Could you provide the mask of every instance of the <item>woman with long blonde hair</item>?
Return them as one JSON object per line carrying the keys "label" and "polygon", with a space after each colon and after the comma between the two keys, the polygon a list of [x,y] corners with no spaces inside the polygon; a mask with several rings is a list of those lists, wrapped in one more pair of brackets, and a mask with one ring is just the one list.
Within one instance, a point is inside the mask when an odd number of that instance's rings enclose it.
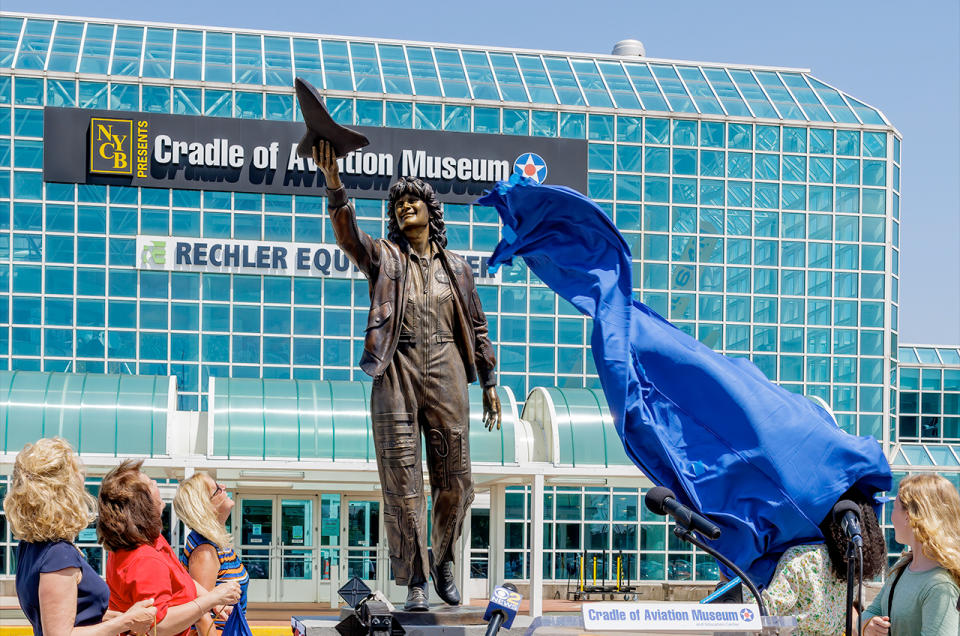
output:
{"label": "woman with long blonde hair", "polygon": [[[179,485],[173,504],[177,516],[191,529],[180,555],[180,561],[186,567],[192,578],[205,588],[210,589],[228,581],[235,581],[240,585],[241,591],[240,599],[232,610],[245,613],[249,576],[246,569],[233,549],[231,538],[224,525],[229,516],[234,504],[222,485],[216,482],[207,473],[197,472]],[[214,608],[215,622],[219,631],[223,629],[225,618],[220,608]]]}
{"label": "woman with long blonde hair", "polygon": [[107,619],[109,587],[93,569],[73,542],[80,531],[94,520],[94,498],[84,489],[84,470],[79,458],[66,440],[56,437],[41,439],[34,444],[28,444],[17,454],[11,477],[10,490],[2,504],[14,535],[19,541],[15,584],[20,606],[38,636],[58,636],[64,634],[91,636],[104,636],[127,632],[143,635],[154,623],[156,609],[152,599],[141,600],[123,613],[111,612]]}
{"label": "woman with long blonde hair", "polygon": [[885,585],[863,615],[865,636],[910,636],[920,634],[927,636],[956,636],[960,631],[960,521],[960,495],[947,479],[937,474],[913,474],[901,480],[892,515],[896,541],[909,547],[889,572]]}

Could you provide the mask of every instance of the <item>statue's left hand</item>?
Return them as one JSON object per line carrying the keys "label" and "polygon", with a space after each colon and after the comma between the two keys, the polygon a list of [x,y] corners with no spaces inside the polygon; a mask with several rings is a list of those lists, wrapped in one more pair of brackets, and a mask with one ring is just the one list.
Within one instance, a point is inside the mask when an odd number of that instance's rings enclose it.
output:
{"label": "statue's left hand", "polygon": [[501,405],[496,390],[496,386],[492,386],[484,389],[483,396],[484,426],[490,431],[494,430],[494,425],[498,431],[501,427]]}

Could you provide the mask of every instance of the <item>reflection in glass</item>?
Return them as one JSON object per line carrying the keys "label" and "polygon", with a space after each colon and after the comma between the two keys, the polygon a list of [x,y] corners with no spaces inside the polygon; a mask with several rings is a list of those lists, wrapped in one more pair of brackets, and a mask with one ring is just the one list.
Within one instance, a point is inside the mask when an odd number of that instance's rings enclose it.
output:
{"label": "reflection in glass", "polygon": [[140,69],[140,61],[144,27],[118,26],[115,40],[111,70],[111,74],[130,76],[139,75]]}
{"label": "reflection in glass", "polygon": [[83,23],[69,22],[58,22],[46,70],[72,72],[76,69],[83,27]]}
{"label": "reflection in glass", "polygon": [[378,44],[381,68],[385,85],[384,92],[394,94],[411,95],[411,83],[403,48],[398,45],[388,45]]}

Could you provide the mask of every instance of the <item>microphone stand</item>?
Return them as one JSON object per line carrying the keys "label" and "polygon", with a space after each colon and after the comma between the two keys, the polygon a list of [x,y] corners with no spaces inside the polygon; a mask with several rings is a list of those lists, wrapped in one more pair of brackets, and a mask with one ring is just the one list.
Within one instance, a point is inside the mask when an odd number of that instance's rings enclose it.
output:
{"label": "microphone stand", "polygon": [[743,581],[754,596],[758,606],[760,616],[768,616],[765,605],[759,592],[754,584],[746,574],[731,561],[712,548],[707,545],[696,536],[693,531],[680,525],[676,525],[674,529],[674,534],[679,538],[692,544],[711,555],[735,573]]}
{"label": "microphone stand", "polygon": [[[848,542],[846,555],[847,571],[846,608],[845,634],[852,634],[852,611],[854,591],[854,587],[857,577],[861,580],[862,586],[862,550],[858,550],[857,546],[851,538]],[[858,612],[858,625],[859,629],[858,633],[862,633],[862,618]]]}

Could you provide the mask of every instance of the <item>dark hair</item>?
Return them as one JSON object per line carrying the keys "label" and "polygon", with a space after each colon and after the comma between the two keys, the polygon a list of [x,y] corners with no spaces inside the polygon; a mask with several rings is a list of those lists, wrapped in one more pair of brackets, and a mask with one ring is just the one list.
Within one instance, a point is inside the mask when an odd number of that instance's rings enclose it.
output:
{"label": "dark hair", "polygon": [[418,178],[406,176],[400,178],[390,187],[387,214],[388,220],[387,224],[388,234],[387,238],[405,250],[409,247],[407,239],[399,227],[395,213],[395,205],[402,196],[409,194],[414,195],[425,203],[428,209],[429,221],[429,237],[440,246],[446,248],[447,242],[446,231],[441,207],[432,186]]}
{"label": "dark hair", "polygon": [[[863,580],[870,580],[879,576],[886,566],[886,542],[873,507],[873,498],[865,495],[855,487],[845,492],[838,500],[848,499],[859,507],[863,542]],[[847,538],[839,522],[833,520],[832,510],[819,526],[825,538],[825,542],[833,571],[838,578],[845,580],[847,576],[846,552]]]}
{"label": "dark hair", "polygon": [[104,478],[99,489],[97,532],[99,540],[108,551],[131,550],[140,545],[154,543],[162,530],[161,514],[157,511],[148,485],[142,481],[140,469],[144,460],[132,460],[128,459],[112,470]]}

